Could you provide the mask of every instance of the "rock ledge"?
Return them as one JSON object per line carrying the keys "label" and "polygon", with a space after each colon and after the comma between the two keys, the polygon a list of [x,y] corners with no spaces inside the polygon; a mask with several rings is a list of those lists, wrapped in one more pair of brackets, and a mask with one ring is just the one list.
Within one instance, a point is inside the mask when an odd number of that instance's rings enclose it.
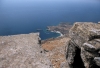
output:
{"label": "rock ledge", "polygon": [[43,51],[40,46],[39,41],[39,33],[31,33],[29,34],[14,35],[10,36],[0,36],[0,68],[52,68],[52,66],[48,58],[44,55]]}

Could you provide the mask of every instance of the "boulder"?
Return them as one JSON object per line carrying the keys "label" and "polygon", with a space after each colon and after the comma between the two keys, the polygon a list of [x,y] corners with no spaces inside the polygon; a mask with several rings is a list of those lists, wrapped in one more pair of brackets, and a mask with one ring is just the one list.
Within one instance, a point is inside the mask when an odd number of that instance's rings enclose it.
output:
{"label": "boulder", "polygon": [[100,66],[100,57],[95,57],[94,60],[97,65]]}
{"label": "boulder", "polygon": [[[100,51],[100,24],[96,23],[88,22],[76,22],[70,30],[69,33],[69,35],[71,39],[68,45],[68,47],[66,51],[66,54],[67,58],[66,56],[69,66],[69,68],[73,68],[71,67],[77,68],[75,67],[80,68],[100,68],[98,64],[98,61],[94,58],[96,57],[100,57],[99,53]],[[77,61],[80,60],[79,62]],[[78,54],[80,55],[77,55]],[[95,60],[97,61],[94,61]]]}

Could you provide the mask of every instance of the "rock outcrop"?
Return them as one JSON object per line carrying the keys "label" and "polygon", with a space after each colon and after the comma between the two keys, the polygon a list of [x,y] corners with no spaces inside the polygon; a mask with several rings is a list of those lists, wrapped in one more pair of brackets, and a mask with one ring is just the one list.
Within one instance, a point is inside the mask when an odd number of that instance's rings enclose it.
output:
{"label": "rock outcrop", "polygon": [[66,58],[68,62],[69,68],[100,68],[100,24],[89,22],[84,22],[80,23],[82,22],[78,23],[78,22],[74,24],[72,28],[71,28],[69,32],[69,37],[70,35],[71,40],[70,40],[66,50]]}
{"label": "rock outcrop", "polygon": [[[4,36],[0,36],[0,68],[100,68],[100,23],[97,24],[97,23],[88,22],[78,23],[79,22],[75,23],[71,29],[70,28],[72,26],[70,25],[71,26],[64,25],[65,23],[59,25],[59,26],[52,28],[52,30],[56,30],[56,28],[58,28],[60,29],[58,30],[63,32],[60,32],[64,34],[64,36],[56,38],[51,38],[53,39],[46,40],[43,42],[41,42],[41,39],[39,37],[39,33],[22,34],[18,35]],[[65,34],[67,34],[69,33],[69,37]],[[71,30],[69,32],[69,29]],[[65,28],[67,27],[67,29]],[[67,32],[64,32],[65,31]]]}
{"label": "rock outcrop", "polygon": [[51,62],[49,60],[44,54],[43,49],[41,49],[41,47],[39,43],[39,33],[32,33],[28,34],[15,35],[9,36],[0,36],[0,68],[52,68]]}

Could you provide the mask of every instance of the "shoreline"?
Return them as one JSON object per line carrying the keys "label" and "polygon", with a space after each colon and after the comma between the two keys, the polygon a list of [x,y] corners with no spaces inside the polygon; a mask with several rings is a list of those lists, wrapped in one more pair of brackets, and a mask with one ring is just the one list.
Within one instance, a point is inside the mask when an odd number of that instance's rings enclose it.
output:
{"label": "shoreline", "polygon": [[47,26],[48,30],[52,32],[59,33],[61,38],[63,36],[68,36],[69,35],[69,31],[72,26],[73,25],[71,25],[66,22],[67,23],[61,23],[55,26]]}
{"label": "shoreline", "polygon": [[59,31],[54,31],[56,30],[52,31],[50,30],[48,31],[54,32],[59,34],[61,35],[57,37],[60,37],[65,36]]}

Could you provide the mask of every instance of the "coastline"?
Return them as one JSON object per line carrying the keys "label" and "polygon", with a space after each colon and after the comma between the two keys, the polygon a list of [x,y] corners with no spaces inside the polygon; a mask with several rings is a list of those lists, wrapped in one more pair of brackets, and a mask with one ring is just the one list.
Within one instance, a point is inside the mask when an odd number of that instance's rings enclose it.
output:
{"label": "coastline", "polygon": [[67,23],[61,23],[55,26],[47,26],[48,29],[46,29],[52,32],[59,33],[61,35],[57,37],[67,36],[68,38],[70,28],[73,26],[71,25],[66,22]]}
{"label": "coastline", "polygon": [[54,31],[56,30],[52,31],[50,30],[48,31],[54,32],[59,34],[61,35],[57,37],[60,37],[65,36],[59,31]]}

